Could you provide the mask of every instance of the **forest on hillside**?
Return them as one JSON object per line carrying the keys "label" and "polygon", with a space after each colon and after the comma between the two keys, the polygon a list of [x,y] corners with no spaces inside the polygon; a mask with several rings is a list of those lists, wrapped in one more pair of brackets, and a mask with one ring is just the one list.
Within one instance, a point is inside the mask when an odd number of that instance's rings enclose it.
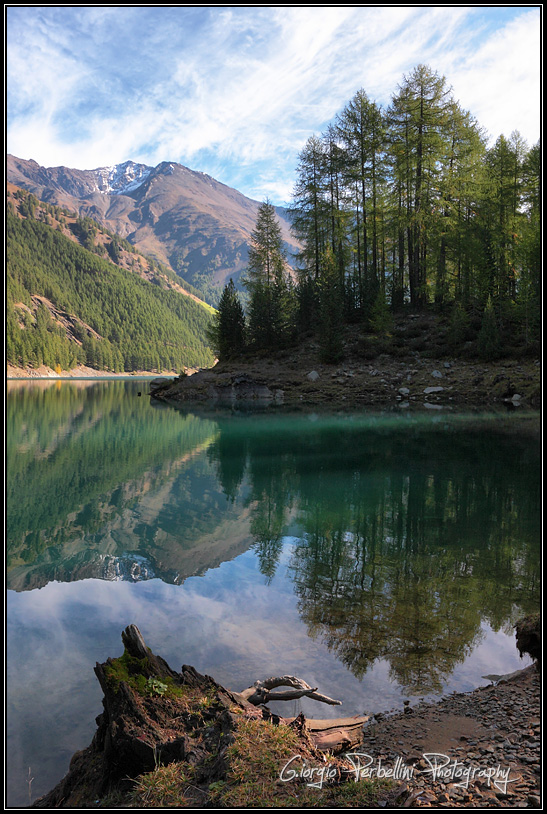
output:
{"label": "forest on hillside", "polygon": [[405,77],[385,110],[360,89],[321,136],[310,136],[300,154],[291,212],[294,232],[303,245],[294,274],[289,274],[272,205],[267,201],[262,205],[253,237],[246,281],[250,299],[245,316],[233,286],[226,286],[212,332],[212,344],[223,359],[245,350],[253,352],[293,345],[313,331],[319,337],[323,361],[335,361],[343,357],[344,333],[353,328],[388,338],[394,313],[430,310],[440,315],[446,353],[467,352],[489,360],[508,354],[538,354],[540,336],[541,272],[540,144],[528,148],[518,132],[500,136],[491,147],[479,124],[456,101],[445,79],[422,64]]}
{"label": "forest on hillside", "polygon": [[[6,339],[8,363],[21,367],[46,365],[59,371],[72,368],[80,364],[114,372],[181,370],[188,367],[208,366],[214,361],[205,336],[211,316],[207,308],[175,290],[167,290],[159,284],[159,279],[152,282],[114,264],[123,242],[113,235],[106,252],[112,262],[98,255],[93,239],[98,227],[90,219],[78,220],[72,225],[84,245],[74,242],[48,223],[34,217],[32,196],[24,194],[19,204],[19,217],[10,205],[7,209],[6,227],[7,245],[7,308]],[[57,309],[66,324],[55,317],[49,304]]]}

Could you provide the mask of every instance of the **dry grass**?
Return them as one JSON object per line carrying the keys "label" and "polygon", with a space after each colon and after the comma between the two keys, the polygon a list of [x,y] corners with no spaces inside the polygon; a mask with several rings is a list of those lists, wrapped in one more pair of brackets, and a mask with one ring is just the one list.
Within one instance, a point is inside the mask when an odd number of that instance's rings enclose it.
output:
{"label": "dry grass", "polygon": [[171,808],[192,807],[191,797],[188,793],[191,783],[192,772],[188,764],[173,763],[167,766],[158,767],[152,772],[140,776],[137,780],[128,800],[130,807],[141,808]]}

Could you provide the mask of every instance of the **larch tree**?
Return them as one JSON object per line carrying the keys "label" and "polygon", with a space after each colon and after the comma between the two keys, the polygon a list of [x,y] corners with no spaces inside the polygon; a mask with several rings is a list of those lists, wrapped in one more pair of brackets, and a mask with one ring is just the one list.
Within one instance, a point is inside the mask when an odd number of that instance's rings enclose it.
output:
{"label": "larch tree", "polygon": [[381,110],[376,103],[370,101],[362,88],[348,104],[337,118],[336,128],[345,152],[345,171],[348,189],[351,193],[352,208],[354,212],[354,251],[356,258],[356,270],[358,279],[356,287],[359,292],[360,306],[368,310],[375,300],[379,287],[384,287],[380,267],[380,241],[379,237],[380,211],[380,185],[384,178],[385,125]]}
{"label": "larch tree", "polygon": [[439,162],[443,160],[447,147],[450,114],[453,104],[450,90],[445,80],[426,66],[420,64],[404,80],[389,109],[390,138],[398,159],[395,170],[402,182],[406,199],[406,223],[410,297],[412,305],[423,306],[427,301],[427,243],[438,183]]}

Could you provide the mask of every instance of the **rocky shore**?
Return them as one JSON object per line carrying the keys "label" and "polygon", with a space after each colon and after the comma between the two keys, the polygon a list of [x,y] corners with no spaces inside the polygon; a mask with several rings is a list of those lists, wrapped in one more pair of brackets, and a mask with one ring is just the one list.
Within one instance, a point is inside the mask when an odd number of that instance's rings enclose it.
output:
{"label": "rocky shore", "polygon": [[447,410],[471,408],[538,409],[541,401],[539,360],[503,360],[487,363],[456,358],[431,358],[416,353],[402,358],[388,354],[381,354],[369,361],[349,355],[342,365],[319,364],[313,347],[297,354],[281,353],[261,359],[240,359],[189,375],[157,383],[151,390],[155,398],[176,405],[202,403],[229,404],[248,402],[264,405],[299,407],[392,407],[396,409],[413,409]]}
{"label": "rocky shore", "polygon": [[541,808],[540,675],[533,665],[511,676],[469,693],[454,694],[434,704],[421,703],[393,716],[376,715],[364,732],[363,752],[374,757],[376,766],[380,760],[386,767],[395,766],[397,759],[412,769],[412,776],[403,780],[406,786],[404,807],[423,808]]}

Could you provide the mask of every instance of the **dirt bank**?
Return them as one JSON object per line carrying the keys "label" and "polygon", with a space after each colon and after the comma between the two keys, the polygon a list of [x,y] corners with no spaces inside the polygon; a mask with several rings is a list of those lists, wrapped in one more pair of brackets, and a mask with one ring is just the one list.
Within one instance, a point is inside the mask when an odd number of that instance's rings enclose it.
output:
{"label": "dirt bank", "polygon": [[225,363],[173,381],[162,388],[154,391],[155,397],[173,404],[192,402],[252,401],[293,406],[390,406],[403,408],[420,407],[433,410],[496,407],[537,409],[540,405],[540,368],[538,360],[507,360],[489,363],[451,358],[435,359],[416,355],[403,359],[382,353],[370,362],[351,356],[341,365],[318,364],[316,352],[294,354],[285,353],[266,358]]}

